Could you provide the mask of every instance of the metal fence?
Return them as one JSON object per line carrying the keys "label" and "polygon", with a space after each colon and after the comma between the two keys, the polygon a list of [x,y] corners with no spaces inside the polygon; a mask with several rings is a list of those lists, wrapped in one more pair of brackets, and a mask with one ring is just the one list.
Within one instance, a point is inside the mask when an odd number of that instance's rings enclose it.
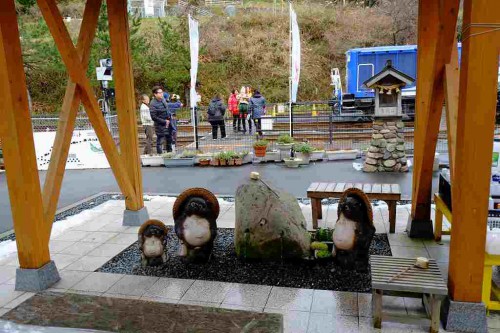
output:
{"label": "metal fence", "polygon": [[[269,141],[269,149],[275,149],[278,136],[292,133],[295,142],[307,142],[316,148],[328,150],[341,149],[356,149],[363,151],[369,147],[372,134],[372,122],[366,119],[360,121],[358,115],[341,114],[334,113],[329,105],[323,102],[309,102],[293,106],[293,111],[291,116],[287,104],[271,104],[267,106],[266,115],[261,121],[262,138]],[[195,127],[192,119],[191,110],[187,108],[179,109],[176,115],[177,121],[177,136],[176,151],[180,153],[185,150],[198,150],[203,152],[240,151],[252,151],[254,142],[259,139],[256,135],[256,127],[253,121],[244,119],[244,128],[241,117],[234,119],[228,110],[225,117],[224,126],[226,137],[222,138],[219,128],[216,140],[213,135],[213,128],[208,121],[207,108],[203,106],[196,111],[197,121]],[[57,131],[59,118],[50,116],[39,116],[33,115],[32,120],[33,132]],[[446,125],[446,120],[443,114],[435,152],[448,153]],[[407,153],[413,154],[414,123],[410,118],[405,121],[405,138]],[[119,129],[116,115],[105,116],[106,122],[115,141],[119,146]],[[75,130],[91,130],[92,126],[88,118],[84,115],[79,115],[76,120]],[[139,123],[139,146],[141,153],[145,144],[145,132]],[[500,135],[500,126],[496,125],[495,135]]]}
{"label": "metal fence", "polygon": [[[296,142],[306,142],[318,149],[332,150],[337,149],[353,149],[364,150],[369,147],[372,134],[372,122],[369,117],[352,114],[340,114],[333,112],[332,107],[325,101],[303,103],[292,106],[292,115],[287,104],[271,104],[267,106],[266,114],[261,120],[262,138],[269,141],[269,149],[275,149],[278,138],[285,134],[291,134]],[[177,115],[178,121],[177,147],[183,149],[197,149],[204,152],[233,151],[252,151],[254,142],[259,139],[255,121],[235,117],[227,111],[224,124],[226,138],[221,138],[220,128],[215,139],[213,133],[213,128],[207,119],[207,108],[203,107],[197,110],[197,127],[192,123],[190,110],[186,108],[179,111]],[[405,134],[408,150],[411,154],[413,148],[413,120],[406,121]],[[439,139],[437,151],[447,151],[446,141]],[[446,132],[442,137],[446,138]]]}
{"label": "metal fence", "polygon": [[[47,115],[32,115],[32,126],[33,132],[53,132],[57,131],[59,121],[58,117]],[[118,145],[119,143],[119,130],[118,126],[117,115],[108,115],[104,117],[104,118],[110,132],[113,138]],[[76,118],[75,125],[75,131],[82,130],[93,130],[92,124],[87,116],[82,114]]]}

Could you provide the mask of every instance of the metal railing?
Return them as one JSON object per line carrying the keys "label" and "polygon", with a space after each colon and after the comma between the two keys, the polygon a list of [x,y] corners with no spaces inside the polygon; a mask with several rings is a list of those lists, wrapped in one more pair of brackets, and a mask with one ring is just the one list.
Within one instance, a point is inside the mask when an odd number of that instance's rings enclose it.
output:
{"label": "metal railing", "polygon": [[[269,104],[266,109],[266,114],[261,121],[262,138],[269,141],[269,149],[275,149],[278,138],[282,135],[292,133],[296,143],[306,141],[317,149],[333,150],[338,149],[357,149],[364,152],[370,145],[372,133],[372,121],[357,121],[348,115],[336,115],[327,103],[321,102],[311,102],[293,106],[292,118],[287,104]],[[257,139],[255,122],[250,120],[251,128],[250,132],[249,120],[245,119],[245,128],[239,115],[235,119],[227,110],[224,121],[226,136],[223,140],[218,128],[217,139],[213,139],[213,128],[208,120],[207,107],[201,107],[196,111],[197,119],[197,125],[195,129],[189,108],[182,108],[176,112],[177,122],[177,152],[181,153],[184,150],[199,150],[203,152],[238,151],[253,151],[253,145]],[[53,116],[33,115],[32,120],[33,132],[39,132],[56,131],[59,119]],[[413,120],[405,120],[404,132],[406,149],[408,154],[413,154],[414,126]],[[443,116],[435,152],[448,153],[446,125],[445,117]],[[119,145],[119,129],[116,115],[105,116],[106,122],[115,141]],[[92,126],[88,118],[84,115],[79,115],[76,120],[75,130],[91,130]],[[145,135],[142,126],[138,124],[139,146],[141,153],[145,144]],[[496,125],[495,134],[500,135],[500,126]]]}

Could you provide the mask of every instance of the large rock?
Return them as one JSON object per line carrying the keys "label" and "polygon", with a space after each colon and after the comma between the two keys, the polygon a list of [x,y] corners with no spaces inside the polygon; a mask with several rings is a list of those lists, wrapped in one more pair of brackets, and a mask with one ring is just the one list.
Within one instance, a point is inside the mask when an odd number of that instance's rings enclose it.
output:
{"label": "large rock", "polygon": [[370,146],[368,152],[374,153],[378,153],[379,151],[380,150],[376,147],[372,146]]}
{"label": "large rock", "polygon": [[377,159],[381,158],[385,155],[381,153],[376,153],[368,152],[366,156],[370,158]]}
{"label": "large rock", "polygon": [[387,133],[383,135],[385,139],[390,139],[395,138],[398,136],[394,133],[390,133],[392,132],[388,133]]}
{"label": "large rock", "polygon": [[303,258],[309,255],[311,238],[306,226],[306,222],[296,198],[290,194],[277,189],[271,189],[259,180],[249,180],[244,184],[239,186],[236,192],[235,201],[236,214],[235,229],[235,247],[236,253],[240,258],[261,259]]}
{"label": "large rock", "polygon": [[386,134],[392,132],[388,129],[384,129],[380,131],[380,134]]}
{"label": "large rock", "polygon": [[363,168],[363,171],[366,172],[375,172],[377,171],[377,167],[373,165],[367,164],[365,164]]}
{"label": "large rock", "polygon": [[372,158],[367,157],[365,161],[365,164],[376,165],[377,165],[377,160]]}
{"label": "large rock", "polygon": [[372,137],[372,139],[376,140],[381,139],[385,138],[384,137],[384,135],[380,134],[373,134]]}
{"label": "large rock", "polygon": [[396,125],[396,127],[400,128],[404,128],[404,123],[402,122],[397,122]]}
{"label": "large rock", "polygon": [[396,165],[396,161],[392,159],[388,160],[387,160],[383,162],[383,165],[387,168],[391,168],[395,166]]}

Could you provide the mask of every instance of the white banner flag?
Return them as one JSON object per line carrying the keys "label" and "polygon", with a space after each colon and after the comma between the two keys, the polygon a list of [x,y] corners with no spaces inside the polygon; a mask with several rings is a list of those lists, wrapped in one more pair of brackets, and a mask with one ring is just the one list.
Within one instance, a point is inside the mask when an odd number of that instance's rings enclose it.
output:
{"label": "white banner flag", "polygon": [[190,74],[191,78],[190,95],[190,104],[191,108],[196,107],[197,103],[197,96],[196,87],[198,66],[199,46],[199,25],[198,21],[194,19],[189,14],[189,33],[190,45],[191,65]]}
{"label": "white banner flag", "polygon": [[294,104],[297,99],[297,94],[300,76],[301,58],[300,32],[299,30],[296,13],[293,9],[291,3],[290,6],[291,33],[292,36],[291,67],[291,100]]}

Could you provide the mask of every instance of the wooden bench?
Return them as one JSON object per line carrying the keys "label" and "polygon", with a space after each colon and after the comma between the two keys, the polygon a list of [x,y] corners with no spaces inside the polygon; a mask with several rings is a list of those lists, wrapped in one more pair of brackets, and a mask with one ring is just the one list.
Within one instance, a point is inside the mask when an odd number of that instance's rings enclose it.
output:
{"label": "wooden bench", "polygon": [[443,219],[443,215],[445,216],[450,224],[451,226],[452,219],[452,214],[448,207],[438,193],[435,193],[434,196],[435,208],[436,206],[435,213],[435,226],[434,235],[435,241],[440,241],[443,234],[446,235],[450,235],[451,231],[451,227],[449,230],[443,231],[442,229]]}
{"label": "wooden bench", "polygon": [[390,281],[396,275],[415,263],[415,258],[402,258],[372,255],[370,258],[371,265],[372,285],[372,311],[374,327],[380,329],[382,325],[382,297],[385,291],[387,295],[396,295],[407,297],[422,297],[425,308],[431,320],[431,327],[430,332],[434,333],[439,331],[441,301],[448,295],[448,289],[437,264],[434,259],[429,259],[429,269],[413,268]]}
{"label": "wooden bench", "polygon": [[375,184],[349,183],[320,183],[316,182],[311,184],[307,190],[307,197],[311,198],[312,214],[313,228],[318,229],[318,219],[322,219],[322,215],[321,200],[327,198],[340,198],[344,191],[349,188],[357,188],[363,190],[370,200],[383,200],[388,204],[390,228],[390,233],[395,233],[396,213],[396,209],[397,201],[401,200],[401,195],[400,186],[397,184]]}

